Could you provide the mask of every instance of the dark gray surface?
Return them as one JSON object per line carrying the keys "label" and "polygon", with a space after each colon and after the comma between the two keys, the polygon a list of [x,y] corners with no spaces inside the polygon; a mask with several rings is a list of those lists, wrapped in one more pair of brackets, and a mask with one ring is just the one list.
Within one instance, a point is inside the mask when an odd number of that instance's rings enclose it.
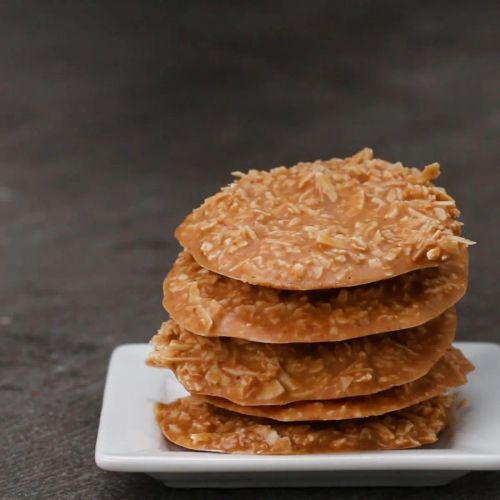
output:
{"label": "dark gray surface", "polygon": [[[0,329],[2,336],[0,391],[1,442],[0,494],[4,498],[233,498],[234,492],[171,491],[144,475],[105,473],[94,467],[93,453],[107,360],[114,345],[146,341],[166,316],[161,307],[161,280],[179,249],[171,233],[188,211],[230,178],[227,172],[349,154],[368,144],[381,156],[419,167],[439,159],[444,170],[441,181],[456,198],[463,211],[464,234],[480,243],[472,249],[470,291],[460,306],[459,339],[500,341],[498,326],[499,277],[497,259],[500,243],[497,223],[499,167],[495,141],[500,130],[498,44],[499,11],[494,2],[343,2],[341,9],[332,2],[224,3],[69,3],[0,2]],[[238,498],[437,499],[500,498],[500,473],[474,473],[442,489],[241,490]]]}

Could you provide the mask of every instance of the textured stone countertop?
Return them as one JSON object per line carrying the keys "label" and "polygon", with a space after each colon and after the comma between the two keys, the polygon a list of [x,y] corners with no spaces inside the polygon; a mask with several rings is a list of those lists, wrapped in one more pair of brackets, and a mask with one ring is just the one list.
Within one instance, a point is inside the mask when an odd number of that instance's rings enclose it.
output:
{"label": "textured stone countertop", "polygon": [[498,252],[500,247],[498,138],[500,129],[498,48],[500,12],[496,2],[342,2],[342,9],[333,2],[25,2],[6,1],[0,4],[0,326],[2,341],[0,357],[0,457],[0,498],[218,499],[223,498],[332,499],[500,499],[500,473],[475,472],[444,488],[398,489],[369,488],[292,490],[172,491],[145,475],[108,473],[96,469],[93,455],[106,367],[112,348],[123,343],[147,341],[166,316],[161,306],[161,282],[179,249],[172,232],[186,213],[230,179],[229,172],[348,154],[371,145],[379,156],[419,167],[440,160],[443,172],[440,181],[456,198],[463,212],[464,234],[479,243],[471,249],[470,288],[459,308],[459,340],[500,341]]}

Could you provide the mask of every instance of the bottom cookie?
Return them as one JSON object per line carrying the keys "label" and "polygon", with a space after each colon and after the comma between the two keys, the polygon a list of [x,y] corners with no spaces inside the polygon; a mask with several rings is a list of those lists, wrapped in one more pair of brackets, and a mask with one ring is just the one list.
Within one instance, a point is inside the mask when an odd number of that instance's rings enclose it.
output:
{"label": "bottom cookie", "polygon": [[193,396],[189,396],[167,404],[158,404],[156,408],[156,417],[163,434],[170,441],[187,449],[227,453],[266,454],[302,454],[375,450],[407,449],[433,443],[438,439],[438,435],[448,424],[452,403],[452,396],[439,396],[405,409],[374,417],[328,422],[302,423],[282,423],[256,417],[245,416],[213,406]]}

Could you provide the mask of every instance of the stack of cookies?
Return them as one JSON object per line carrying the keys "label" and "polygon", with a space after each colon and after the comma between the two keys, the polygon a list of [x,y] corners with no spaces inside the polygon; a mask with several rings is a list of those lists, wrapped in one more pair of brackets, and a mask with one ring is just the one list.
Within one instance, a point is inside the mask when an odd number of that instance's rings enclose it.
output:
{"label": "stack of cookies", "polygon": [[467,283],[468,247],[472,242],[460,236],[459,213],[451,196],[432,183],[439,174],[438,163],[420,170],[378,159],[366,148],[350,158],[307,163],[265,171],[233,172],[238,179],[210,198],[188,216],[175,233],[184,248],[164,282],[164,305],[171,317],[151,341],[154,349],[148,360],[149,365],[170,368],[191,396],[157,407],[157,418],[165,438],[188,449],[235,453],[280,454],[411,448],[434,442],[449,421],[453,404],[449,391],[465,383],[473,366],[452,344],[456,328],[455,303],[464,295]]}

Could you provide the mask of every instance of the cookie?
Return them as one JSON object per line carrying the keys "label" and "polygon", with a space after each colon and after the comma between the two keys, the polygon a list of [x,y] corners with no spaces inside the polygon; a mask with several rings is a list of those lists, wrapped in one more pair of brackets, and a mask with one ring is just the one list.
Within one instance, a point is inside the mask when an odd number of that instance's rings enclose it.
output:
{"label": "cookie", "polygon": [[452,401],[450,397],[441,396],[402,410],[376,417],[320,423],[283,423],[241,415],[218,408],[196,398],[187,397],[168,404],[157,404],[156,417],[162,432],[169,441],[186,448],[194,450],[228,453],[261,454],[301,454],[375,450],[388,450],[412,448],[433,443],[437,440],[438,435],[446,426],[449,418]]}
{"label": "cookie", "polygon": [[180,382],[191,393],[222,397],[240,405],[271,405],[284,404],[296,401],[334,399],[370,394],[413,381],[425,375],[449,348],[454,337],[456,325],[456,315],[453,308],[433,320],[415,328],[346,341],[309,344],[265,344],[230,338],[213,338],[196,335],[182,328],[172,320],[163,324],[159,332],[151,341],[154,348],[148,359],[149,365],[171,368]]}
{"label": "cookie", "polygon": [[438,265],[472,242],[460,236],[460,224],[456,219],[459,214],[454,201],[445,191],[431,183],[439,176],[439,164],[428,165],[423,171],[374,158],[371,150],[366,149],[349,158],[298,164],[292,168],[280,167],[267,171],[250,170],[248,174],[237,173],[239,179],[209,198],[188,216],[176,230],[175,236],[201,266],[214,272],[251,284],[291,290],[303,290],[345,287],[375,282],[414,270]]}
{"label": "cookie", "polygon": [[467,380],[467,374],[475,368],[464,356],[460,350],[451,348],[432,368],[426,375],[412,382],[370,395],[335,400],[317,401],[302,401],[279,406],[240,406],[222,398],[204,396],[203,400],[213,405],[238,413],[287,422],[296,421],[331,420],[340,420],[373,416],[379,415],[409,407],[437,396],[445,394],[451,389],[465,384]]}
{"label": "cookie", "polygon": [[419,270],[375,283],[347,288],[305,292],[280,290],[248,284],[217,274],[203,268],[185,251],[180,254],[164,282],[164,305],[169,313],[183,328],[200,335],[215,337],[230,336],[258,342],[279,343],[338,341],[417,326],[437,316],[453,305],[464,295],[467,284],[468,256],[467,249],[462,249],[456,256],[443,262],[437,267]]}

